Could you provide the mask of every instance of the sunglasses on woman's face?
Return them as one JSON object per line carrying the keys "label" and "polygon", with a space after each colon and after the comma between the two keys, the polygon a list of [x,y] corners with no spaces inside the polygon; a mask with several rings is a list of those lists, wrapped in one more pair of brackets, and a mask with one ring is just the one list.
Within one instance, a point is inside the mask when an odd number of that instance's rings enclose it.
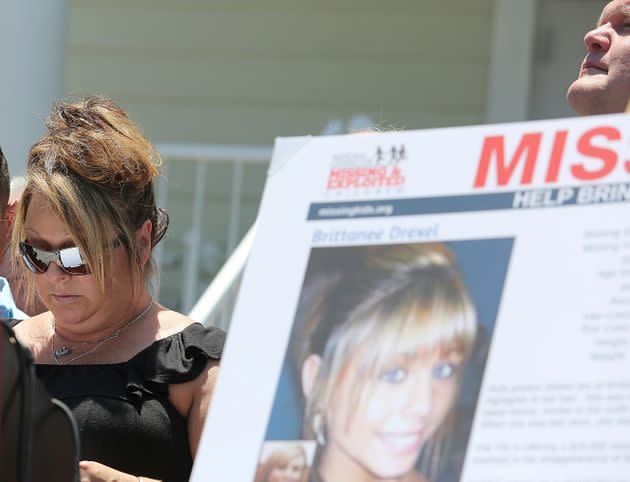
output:
{"label": "sunglasses on woman's face", "polygon": [[59,250],[46,250],[35,247],[25,242],[21,241],[19,244],[20,253],[24,262],[28,269],[34,273],[39,274],[45,273],[51,262],[56,262],[66,273],[74,275],[86,275],[90,273],[88,266],[85,264],[77,247],[73,247]]}

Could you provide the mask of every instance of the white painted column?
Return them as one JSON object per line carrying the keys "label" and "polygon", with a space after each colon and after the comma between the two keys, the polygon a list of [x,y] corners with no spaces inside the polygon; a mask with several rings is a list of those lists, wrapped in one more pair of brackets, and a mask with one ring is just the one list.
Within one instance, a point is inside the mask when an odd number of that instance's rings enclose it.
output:
{"label": "white painted column", "polygon": [[0,0],[0,145],[8,159],[11,175],[21,175],[24,170],[28,148],[43,131],[43,119],[51,109],[52,101],[59,98],[63,93],[63,80],[68,9],[68,0]]}
{"label": "white painted column", "polygon": [[200,261],[203,231],[204,217],[205,210],[204,207],[205,202],[206,182],[208,162],[201,160],[197,160],[196,178],[191,231],[186,240],[188,250],[185,254],[185,258],[183,270],[183,279],[181,295],[182,307],[182,312],[189,312],[193,307],[198,297]]}
{"label": "white painted column", "polygon": [[486,122],[490,123],[527,120],[529,109],[530,87],[532,75],[534,48],[534,40],[536,13],[536,0],[495,0],[491,54],[488,83]]}
{"label": "white painted column", "polygon": [[230,207],[230,213],[229,215],[226,248],[226,259],[228,259],[239,242],[238,235],[240,221],[241,205],[241,196],[242,198],[244,168],[242,160],[236,159],[233,161],[232,178],[232,185]]}
{"label": "white painted column", "polygon": [[[170,160],[164,157],[160,175],[154,178],[154,187],[156,190],[156,201],[157,207],[164,209],[169,215],[168,202],[168,179],[170,164]],[[162,273],[164,254],[164,246],[167,239],[162,239],[162,241],[157,245],[153,251],[153,257],[156,267],[158,275]],[[152,279],[152,287],[159,287],[159,279]],[[160,300],[159,291],[153,293],[157,300]],[[167,230],[167,237],[169,233]]]}

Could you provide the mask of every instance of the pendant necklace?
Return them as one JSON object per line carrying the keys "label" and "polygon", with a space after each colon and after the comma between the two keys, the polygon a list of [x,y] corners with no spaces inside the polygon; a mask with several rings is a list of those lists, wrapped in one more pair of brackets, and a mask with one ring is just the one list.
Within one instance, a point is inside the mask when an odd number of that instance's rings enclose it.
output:
{"label": "pendant necklace", "polygon": [[[59,348],[55,350],[55,335],[61,337],[56,330],[56,325],[54,316],[52,322],[53,333],[52,342],[52,354],[57,365],[64,365],[91,354],[98,350],[103,344],[116,338],[127,328],[137,321],[144,317],[149,311],[153,305],[155,300],[152,297],[147,307],[137,316],[126,323],[114,333],[102,339],[86,341],[73,346],[69,346],[64,344]],[[94,348],[78,355],[65,362],[60,362],[59,360],[71,354],[79,348],[95,344]]]}

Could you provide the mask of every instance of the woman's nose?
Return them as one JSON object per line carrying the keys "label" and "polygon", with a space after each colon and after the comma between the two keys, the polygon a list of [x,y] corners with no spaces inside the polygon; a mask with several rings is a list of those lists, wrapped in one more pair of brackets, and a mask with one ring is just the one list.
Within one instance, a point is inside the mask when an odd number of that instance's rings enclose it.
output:
{"label": "woman's nose", "polygon": [[44,276],[51,282],[55,282],[66,278],[71,276],[66,272],[59,266],[57,262],[51,261],[48,266],[47,270],[45,271]]}
{"label": "woman's nose", "polygon": [[424,416],[430,411],[432,403],[432,379],[430,370],[421,370],[410,382],[404,408],[407,413],[419,416]]}
{"label": "woman's nose", "polygon": [[586,46],[589,52],[596,52],[601,51],[605,53],[609,50],[611,42],[610,33],[610,24],[605,24],[586,33],[584,40]]}

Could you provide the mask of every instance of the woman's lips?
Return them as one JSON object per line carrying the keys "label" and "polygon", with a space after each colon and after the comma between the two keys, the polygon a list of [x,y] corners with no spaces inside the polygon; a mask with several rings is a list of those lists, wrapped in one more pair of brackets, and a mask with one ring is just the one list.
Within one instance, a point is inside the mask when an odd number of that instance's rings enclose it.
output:
{"label": "woman's lips", "polygon": [[424,443],[424,439],[423,430],[407,432],[393,432],[381,433],[379,437],[387,448],[393,452],[402,455],[417,453]]}
{"label": "woman's lips", "polygon": [[65,294],[53,294],[52,296],[55,301],[60,304],[66,304],[71,303],[77,299],[79,295]]}

